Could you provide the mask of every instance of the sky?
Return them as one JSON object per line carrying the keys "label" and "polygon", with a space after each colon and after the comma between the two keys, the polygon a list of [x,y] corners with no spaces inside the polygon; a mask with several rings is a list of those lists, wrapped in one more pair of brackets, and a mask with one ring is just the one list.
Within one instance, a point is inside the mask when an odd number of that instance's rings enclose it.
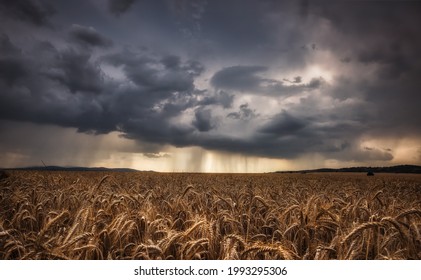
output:
{"label": "sky", "polygon": [[387,166],[401,164],[421,164],[421,31],[421,1],[387,0],[239,0],[217,1],[195,0],[50,0],[0,0],[0,167],[43,165],[121,167],[170,172],[265,172],[329,167],[366,166]]}

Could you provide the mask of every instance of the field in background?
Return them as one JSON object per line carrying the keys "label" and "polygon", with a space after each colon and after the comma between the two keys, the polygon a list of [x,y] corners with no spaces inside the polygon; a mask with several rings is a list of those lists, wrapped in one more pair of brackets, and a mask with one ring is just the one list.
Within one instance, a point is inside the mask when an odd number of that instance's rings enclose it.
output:
{"label": "field in background", "polygon": [[421,259],[421,175],[379,175],[371,177],[360,174],[180,174],[137,172],[59,172],[9,171],[9,177],[0,180],[0,259]]}

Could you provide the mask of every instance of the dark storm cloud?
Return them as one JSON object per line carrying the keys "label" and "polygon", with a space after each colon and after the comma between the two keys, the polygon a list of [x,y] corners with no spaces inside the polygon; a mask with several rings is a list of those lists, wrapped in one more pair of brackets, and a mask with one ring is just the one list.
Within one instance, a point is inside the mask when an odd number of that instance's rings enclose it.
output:
{"label": "dark storm cloud", "polygon": [[[389,152],[392,152],[391,149],[383,149],[368,147],[364,147],[363,150],[367,151],[369,159],[377,160],[381,160],[388,161],[393,159],[393,155]],[[367,155],[358,155],[364,157],[362,160],[367,160]],[[361,159],[356,158],[356,160],[360,160]]]}
{"label": "dark storm cloud", "polygon": [[294,134],[298,131],[302,129],[306,126],[305,122],[292,116],[286,112],[285,111],[274,117],[274,121],[273,121],[266,126],[261,129],[261,132],[279,136],[289,135],[293,135]]}
{"label": "dark storm cloud", "polygon": [[285,79],[285,78],[282,80],[292,83],[298,83],[298,84],[302,82],[302,78],[299,76],[295,76],[293,80]]}
{"label": "dark storm cloud", "polygon": [[55,68],[45,74],[50,78],[58,81],[73,93],[80,92],[86,92],[99,93],[102,91],[103,85],[102,73],[98,66],[90,60],[92,56],[88,53],[80,52],[71,49],[60,53],[57,59],[54,63]]}
{"label": "dark storm cloud", "polygon": [[215,124],[212,119],[212,114],[210,109],[204,109],[200,108],[195,111],[195,118],[192,123],[195,128],[201,132],[206,132],[214,128]]}
{"label": "dark storm cloud", "polygon": [[257,117],[259,115],[257,114],[256,114],[255,110],[251,109],[247,103],[240,105],[239,110],[238,112],[233,112],[229,113],[226,117],[228,118],[245,120],[249,120]]}
{"label": "dark storm cloud", "polygon": [[[197,110],[193,124],[171,124],[170,118],[178,116],[187,109],[209,105],[226,107],[232,100],[223,93],[196,90],[192,80],[203,71],[203,67],[199,62],[190,60],[185,61],[175,56],[156,56],[123,52],[107,55],[93,60],[91,49],[57,49],[51,43],[42,42],[40,47],[35,46],[32,50],[24,54],[10,40],[7,36],[2,36],[1,45],[8,59],[13,59],[21,71],[12,72],[8,69],[8,76],[1,76],[4,81],[0,86],[1,118],[12,120],[25,120],[38,123],[53,124],[68,127],[76,127],[79,132],[92,133],[107,133],[113,131],[120,131],[129,139],[141,139],[159,144],[186,144],[185,138],[196,129],[205,132],[214,126],[213,120],[209,120],[210,109]],[[105,75],[99,67],[101,63],[121,67],[126,77],[125,81],[114,81]],[[4,68],[10,66],[5,61]],[[19,79],[19,87],[14,81]]]}
{"label": "dark storm cloud", "polygon": [[[95,100],[90,93],[101,93],[103,86],[102,73],[89,58],[89,54],[81,53],[71,49],[59,51],[51,44],[47,42],[40,42],[27,52],[15,51],[7,59],[14,61],[17,72],[6,69],[9,76],[5,75],[0,80],[1,117],[4,119],[28,121],[38,123],[55,124],[70,127],[75,127],[82,131],[112,131],[116,127],[111,123],[100,123],[102,111],[101,100]],[[7,37],[2,36],[2,40],[7,42]],[[18,49],[11,41],[10,43],[14,48]]]}
{"label": "dark storm cloud", "polygon": [[138,55],[131,53],[120,53],[104,57],[104,61],[112,64],[117,67],[122,66],[127,77],[138,86],[146,90],[153,91],[166,95],[174,91],[189,91],[193,90],[193,77],[197,75],[197,64],[192,65],[188,62],[187,64],[180,65],[180,58],[175,56],[169,57],[168,56],[161,59],[146,55]]}
{"label": "dark storm cloud", "polygon": [[4,34],[0,34],[0,79],[9,86],[11,86],[19,80],[23,78],[27,75],[27,69],[25,63],[22,58],[22,53],[20,49],[13,45],[8,36]]}
{"label": "dark storm cloud", "polygon": [[108,10],[116,16],[120,16],[122,14],[123,14],[128,11],[133,4],[134,4],[135,0],[109,0],[108,3]]}
{"label": "dark storm cloud", "polygon": [[5,17],[9,17],[26,22],[30,23],[37,26],[45,26],[50,24],[49,18],[55,13],[55,10],[49,1],[27,0],[15,0],[11,1],[5,0],[0,0],[0,13]]}
{"label": "dark storm cloud", "polygon": [[267,71],[267,67],[259,66],[231,66],[223,69],[214,74],[211,80],[212,85],[217,88],[222,88],[234,90],[245,91],[252,91],[258,89],[263,79],[256,74]]}
{"label": "dark storm cloud", "polygon": [[[338,3],[331,1],[321,1],[320,5],[312,7],[312,12],[328,20],[339,34],[347,34],[344,38],[344,45],[332,43],[333,51],[340,53],[346,53],[344,61],[350,66],[366,68],[367,76],[359,79],[342,77],[335,81],[336,85],[332,92],[337,98],[348,98],[356,96],[366,101],[370,105],[373,112],[371,118],[366,120],[372,127],[371,133],[383,136],[390,135],[409,135],[413,136],[421,134],[419,123],[421,112],[418,108],[421,103],[421,98],[419,92],[421,84],[417,77],[421,67],[419,52],[421,41],[417,26],[421,25],[421,1],[342,1]],[[352,45],[357,41],[362,43],[357,46]]]}
{"label": "dark storm cloud", "polygon": [[84,45],[92,46],[97,47],[109,47],[112,45],[112,41],[98,33],[95,28],[91,27],[87,27],[76,24],[73,24],[69,32],[70,35],[72,39]]}
{"label": "dark storm cloud", "polygon": [[[380,70],[377,75],[383,78],[399,78],[400,75],[413,71],[414,64],[418,65],[419,61],[418,50],[421,44],[421,40],[416,27],[419,23],[419,15],[421,12],[421,2],[415,1],[321,1],[320,5],[314,7],[313,12],[318,15],[327,19],[335,28],[339,33],[346,34],[344,44],[348,44],[356,40],[362,43],[349,49],[351,56],[346,57],[346,61],[349,62],[354,59],[366,64],[375,64],[379,66]],[[337,43],[334,47],[346,47]],[[388,71],[388,75],[382,75]],[[333,49],[337,51],[340,49]]]}
{"label": "dark storm cloud", "polygon": [[205,69],[204,65],[198,61],[192,60],[188,60],[182,67],[182,69],[186,71],[189,74],[195,77],[199,76],[202,74]]}
{"label": "dark storm cloud", "polygon": [[24,64],[21,60],[21,51],[15,46],[11,42],[8,36],[4,34],[0,34],[0,79],[2,80],[9,86],[13,85],[18,80],[26,75],[27,71]]}
{"label": "dark storm cloud", "polygon": [[[84,11],[66,16],[66,2],[54,2],[58,11],[54,18],[45,1],[0,1],[3,15],[24,23],[16,27],[2,26],[0,40],[0,119],[75,127],[80,132],[98,134],[117,131],[124,137],[150,144],[143,153],[148,158],[162,157],[159,148],[167,144],[179,147],[196,146],[208,149],[275,158],[293,159],[306,154],[321,154],[327,158],[342,160],[392,160],[395,152],[372,146],[361,147],[361,139],[373,137],[420,137],[421,67],[420,4],[394,4],[372,1],[297,1],[185,1],[176,2],[146,1],[137,6],[133,1],[109,1],[108,10],[98,8],[94,2],[83,2]],[[309,76],[309,66],[330,71],[332,77]],[[140,14],[129,13],[117,19],[109,14],[122,15],[132,8]],[[34,28],[51,24],[54,28]],[[75,1],[76,8],[83,3]]]}
{"label": "dark storm cloud", "polygon": [[[267,67],[261,66],[230,66],[232,67],[227,67],[215,73],[211,79],[211,84],[216,88],[226,89],[230,90],[268,95],[283,95],[285,96],[306,91],[307,90],[313,90],[322,86],[324,82],[323,78],[312,78],[310,82],[306,84],[301,82],[301,77],[295,77],[292,85],[286,85],[281,81],[274,79],[262,77],[259,73],[263,74],[269,70]],[[292,82],[288,80],[288,82]]]}
{"label": "dark storm cloud", "polygon": [[[274,34],[278,29],[271,25],[271,11],[278,10],[277,5],[283,6],[282,1],[241,1],[236,0],[223,2],[217,1],[208,2],[205,13],[201,22],[202,28],[207,37],[216,47],[220,53],[228,52],[232,55],[245,54],[253,53],[259,57],[263,53],[257,54],[256,51],[259,48],[266,48],[276,42]],[[295,43],[294,37],[288,37],[289,41],[293,44]]]}
{"label": "dark storm cloud", "polygon": [[21,61],[11,58],[0,58],[0,79],[1,79],[9,85],[11,85],[15,83],[22,77],[26,75],[26,70],[24,66],[19,62]]}
{"label": "dark storm cloud", "polygon": [[199,100],[197,105],[203,106],[212,105],[217,105],[221,106],[225,109],[231,108],[233,103],[234,98],[235,96],[234,95],[222,90],[217,90],[213,91],[207,90],[199,90],[195,89],[195,94],[200,97],[200,100]]}
{"label": "dark storm cloud", "polygon": [[21,54],[21,50],[17,47],[11,43],[9,36],[5,34],[1,34],[0,37],[0,45],[1,55],[4,56],[12,56],[19,55]]}

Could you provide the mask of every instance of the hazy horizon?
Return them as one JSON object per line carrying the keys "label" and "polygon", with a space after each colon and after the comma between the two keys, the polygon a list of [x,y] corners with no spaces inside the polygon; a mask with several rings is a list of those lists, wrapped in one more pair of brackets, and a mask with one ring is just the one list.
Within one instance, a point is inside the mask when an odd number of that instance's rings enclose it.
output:
{"label": "hazy horizon", "polygon": [[0,1],[0,159],[4,168],[40,165],[43,160],[47,165],[122,168],[171,172],[228,172],[253,173],[292,170],[362,166],[391,166],[405,164],[421,165],[421,79],[421,58],[419,54],[421,47],[421,1],[362,1],[342,0],[220,1],[192,0],[174,1],[98,0],[80,1]]}

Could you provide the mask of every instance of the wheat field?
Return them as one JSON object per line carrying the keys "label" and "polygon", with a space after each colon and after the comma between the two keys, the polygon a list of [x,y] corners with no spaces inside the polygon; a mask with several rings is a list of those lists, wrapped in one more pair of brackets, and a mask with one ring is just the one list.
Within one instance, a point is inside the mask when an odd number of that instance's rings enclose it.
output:
{"label": "wheat field", "polygon": [[251,259],[421,259],[421,175],[395,175],[379,174],[370,178],[362,174],[208,174],[129,172],[81,172],[9,171],[9,177],[0,180],[0,259],[220,259],[224,260]]}

